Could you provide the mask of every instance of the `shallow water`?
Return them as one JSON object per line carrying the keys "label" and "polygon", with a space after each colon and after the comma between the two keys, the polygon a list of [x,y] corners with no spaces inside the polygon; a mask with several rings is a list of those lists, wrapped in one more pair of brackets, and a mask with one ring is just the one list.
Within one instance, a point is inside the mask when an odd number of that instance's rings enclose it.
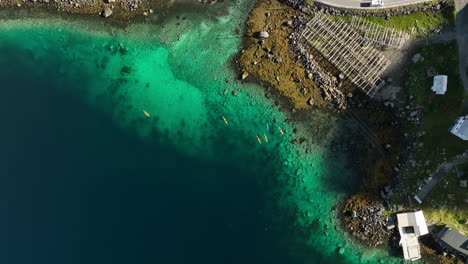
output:
{"label": "shallow water", "polygon": [[327,138],[311,134],[312,152],[306,155],[303,147],[292,144],[292,128],[274,103],[263,96],[263,87],[240,83],[231,67],[243,40],[233,32],[242,25],[253,3],[241,1],[195,13],[177,9],[176,13],[184,20],[172,16],[154,18],[155,22],[133,25],[123,30],[98,22],[53,18],[3,19],[0,24],[1,110],[4,127],[0,133],[2,181],[0,205],[4,212],[0,226],[0,262],[5,263],[154,263],[352,263],[397,262],[380,250],[362,248],[347,238],[338,226],[336,206],[342,197],[351,191],[349,180],[353,178],[342,157],[331,156],[326,141],[338,136],[335,117],[318,112],[312,123],[318,127],[328,124]]}

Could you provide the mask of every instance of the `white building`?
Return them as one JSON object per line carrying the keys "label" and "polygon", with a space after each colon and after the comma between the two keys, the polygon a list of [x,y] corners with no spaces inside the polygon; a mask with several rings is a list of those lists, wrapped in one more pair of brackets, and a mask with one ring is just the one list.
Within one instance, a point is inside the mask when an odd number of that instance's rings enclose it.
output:
{"label": "white building", "polygon": [[452,127],[450,132],[460,138],[464,140],[468,140],[468,115],[463,117],[458,118],[454,126]]}
{"label": "white building", "polygon": [[403,213],[397,214],[398,225],[398,229],[401,237],[400,242],[400,246],[402,246],[403,251],[404,259],[414,261],[420,259],[421,257],[419,241],[418,237],[429,233],[425,219],[422,211],[418,211],[414,212]]}
{"label": "white building", "polygon": [[443,95],[447,90],[447,81],[448,77],[445,75],[436,75],[438,76],[434,76],[433,85],[431,90],[435,92],[436,94],[440,94]]}

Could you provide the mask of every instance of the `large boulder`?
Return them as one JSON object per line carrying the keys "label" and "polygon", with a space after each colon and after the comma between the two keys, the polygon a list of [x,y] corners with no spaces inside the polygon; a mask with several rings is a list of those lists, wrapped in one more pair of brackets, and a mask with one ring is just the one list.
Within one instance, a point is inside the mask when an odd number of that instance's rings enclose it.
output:
{"label": "large boulder", "polygon": [[249,75],[249,73],[245,71],[243,73],[242,71],[241,78],[242,80],[246,79]]}
{"label": "large boulder", "polygon": [[254,37],[261,39],[265,39],[269,38],[269,33],[265,31],[258,31],[260,32],[255,32],[254,35]]}
{"label": "large boulder", "polygon": [[411,59],[413,63],[417,63],[417,62],[425,60],[424,59],[424,57],[419,53],[418,53],[414,55]]}
{"label": "large boulder", "polygon": [[111,16],[112,14],[112,9],[108,7],[107,7],[102,11],[101,15],[106,18]]}

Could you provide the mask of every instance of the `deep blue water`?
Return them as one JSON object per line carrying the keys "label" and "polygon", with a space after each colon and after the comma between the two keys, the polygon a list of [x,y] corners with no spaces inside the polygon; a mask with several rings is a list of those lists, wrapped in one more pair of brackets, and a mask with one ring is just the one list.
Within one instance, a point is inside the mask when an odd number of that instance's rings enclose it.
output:
{"label": "deep blue water", "polygon": [[279,258],[282,252],[270,252],[274,245],[266,234],[264,219],[259,210],[263,208],[262,192],[251,173],[225,164],[215,164],[192,159],[157,144],[148,145],[122,131],[102,114],[71,95],[61,92],[43,77],[10,65],[9,70],[0,71],[0,119],[2,124],[0,138],[0,263],[14,264],[19,263],[51,264],[60,263],[257,263]]}
{"label": "deep blue water", "polygon": [[[111,26],[99,22],[37,19],[0,20],[0,203],[0,263],[64,264],[75,263],[282,263],[380,263],[387,256],[377,251],[363,250],[340,230],[335,209],[344,192],[349,191],[350,172],[341,158],[333,158],[326,147],[328,139],[311,138],[324,143],[313,144],[308,155],[301,146],[290,143],[296,136],[284,113],[264,95],[261,87],[240,82],[230,66],[241,47],[241,39],[230,35],[243,25],[253,1],[237,1],[220,15],[190,14],[184,23],[174,17],[163,24],[135,24],[127,33],[118,29],[116,34],[93,29],[103,27],[111,31]],[[337,119],[321,112],[310,127],[334,126]],[[142,110],[149,110],[151,117],[146,116]]]}

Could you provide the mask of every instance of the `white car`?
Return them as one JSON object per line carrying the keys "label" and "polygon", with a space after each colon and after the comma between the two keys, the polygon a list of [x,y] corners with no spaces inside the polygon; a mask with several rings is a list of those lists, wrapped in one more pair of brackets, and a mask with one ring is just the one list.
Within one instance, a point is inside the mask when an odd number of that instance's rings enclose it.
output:
{"label": "white car", "polygon": [[380,7],[384,5],[384,4],[383,0],[372,0],[370,4],[371,7]]}

